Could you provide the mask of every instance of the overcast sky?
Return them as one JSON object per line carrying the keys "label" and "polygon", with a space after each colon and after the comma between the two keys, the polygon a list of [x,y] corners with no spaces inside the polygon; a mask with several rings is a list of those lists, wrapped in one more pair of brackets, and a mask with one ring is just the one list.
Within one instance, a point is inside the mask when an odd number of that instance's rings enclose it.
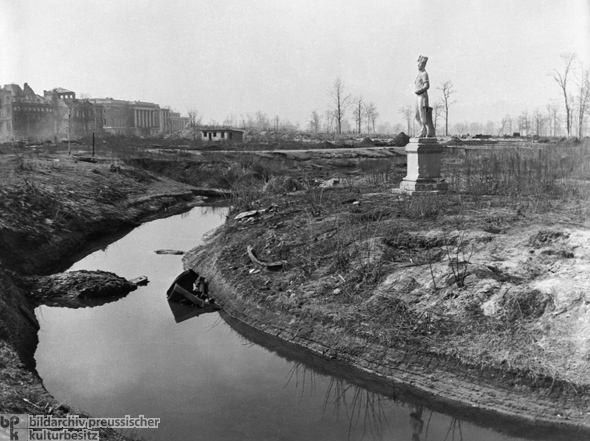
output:
{"label": "overcast sky", "polygon": [[94,97],[151,101],[184,113],[193,107],[203,115],[203,122],[223,121],[229,113],[238,116],[259,111],[306,125],[313,110],[323,113],[330,103],[327,93],[335,79],[340,76],[348,92],[374,102],[380,115],[378,122],[400,122],[399,107],[414,103],[412,88],[417,71],[416,60],[420,53],[429,57],[427,69],[432,83],[431,100],[436,101],[442,95],[434,88],[449,79],[455,85],[457,102],[450,111],[450,122],[499,120],[507,113],[514,115],[546,106],[551,100],[560,103],[560,91],[549,75],[553,68],[562,68],[562,52],[574,52],[590,68],[590,0],[579,0],[176,0],[0,0],[0,84],[27,82],[39,95],[46,89],[61,87]]}

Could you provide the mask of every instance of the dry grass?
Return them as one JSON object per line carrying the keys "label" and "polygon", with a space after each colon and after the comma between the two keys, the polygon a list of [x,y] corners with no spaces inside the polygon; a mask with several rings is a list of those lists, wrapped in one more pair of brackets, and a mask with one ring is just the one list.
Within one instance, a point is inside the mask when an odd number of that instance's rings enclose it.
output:
{"label": "dry grass", "polygon": [[463,155],[446,156],[443,165],[443,175],[449,183],[451,190],[459,194],[475,196],[491,195],[500,196],[501,203],[507,207],[513,207],[528,212],[539,213],[554,210],[558,201],[563,209],[569,203],[567,209],[575,216],[585,218],[590,214],[589,207],[582,207],[578,202],[590,200],[590,138],[579,144],[560,144],[556,145],[534,144],[522,145],[512,148],[500,148],[492,150],[465,150]]}
{"label": "dry grass", "polygon": [[[268,277],[264,273],[248,275],[248,258],[236,257],[233,264],[242,271],[248,300],[266,309],[294,313],[303,329],[318,323],[343,328],[347,334],[389,347],[411,345],[445,356],[456,357],[475,366],[528,373],[534,378],[568,379],[551,367],[551,363],[539,353],[531,327],[551,304],[552,299],[531,289],[521,289],[504,294],[501,315],[492,317],[482,314],[481,299],[471,295],[465,279],[472,274],[470,269],[486,239],[485,233],[499,234],[517,224],[524,226],[532,221],[585,223],[590,213],[586,202],[590,195],[583,184],[590,177],[588,159],[590,144],[568,146],[529,146],[516,150],[478,151],[467,156],[446,155],[444,169],[452,190],[448,194],[417,197],[397,196],[388,191],[402,178],[394,166],[368,161],[359,162],[358,167],[363,169],[355,184],[336,189],[311,187],[288,195],[262,191],[249,197],[246,206],[259,209],[276,203],[277,211],[249,224],[230,222],[224,230],[232,255],[243,256],[242,243],[252,244],[261,258],[271,261],[281,259],[289,262],[287,271]],[[417,288],[411,277],[412,269],[430,268],[431,285]],[[404,270],[408,279],[396,283],[394,288],[381,288],[387,275]],[[424,309],[420,298],[431,298],[432,306]],[[502,281],[503,274],[488,275],[492,279]],[[526,277],[533,278],[539,274],[529,273]],[[510,280],[515,286],[522,282]]]}

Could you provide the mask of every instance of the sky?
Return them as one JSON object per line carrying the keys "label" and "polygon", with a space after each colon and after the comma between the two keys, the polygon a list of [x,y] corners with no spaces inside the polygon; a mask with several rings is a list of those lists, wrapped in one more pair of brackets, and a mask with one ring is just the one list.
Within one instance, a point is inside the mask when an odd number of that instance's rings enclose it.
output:
{"label": "sky", "polygon": [[561,101],[560,89],[550,75],[553,69],[563,68],[562,52],[576,52],[581,63],[590,68],[590,0],[150,0],[0,0],[0,84],[27,82],[39,94],[59,86],[87,96],[154,102],[184,113],[195,108],[206,123],[259,112],[307,127],[312,111],[323,114],[330,105],[329,92],[335,80],[340,77],[348,94],[376,104],[380,122],[401,123],[400,107],[414,104],[413,83],[417,73],[416,60],[420,54],[430,57],[426,68],[431,81],[430,100],[436,103],[442,96],[437,87],[450,80],[456,91],[449,115],[450,124],[462,121],[499,121],[507,114],[515,115]]}

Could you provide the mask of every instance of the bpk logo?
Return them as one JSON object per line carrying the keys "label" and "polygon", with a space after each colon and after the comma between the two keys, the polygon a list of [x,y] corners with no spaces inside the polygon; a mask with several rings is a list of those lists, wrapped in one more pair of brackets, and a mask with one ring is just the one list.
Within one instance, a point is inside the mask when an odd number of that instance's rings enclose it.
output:
{"label": "bpk logo", "polygon": [[3,428],[12,428],[16,427],[19,423],[20,419],[18,415],[1,415],[0,418],[0,426]]}
{"label": "bpk logo", "polygon": [[0,441],[28,441],[28,416],[21,414],[0,414]]}

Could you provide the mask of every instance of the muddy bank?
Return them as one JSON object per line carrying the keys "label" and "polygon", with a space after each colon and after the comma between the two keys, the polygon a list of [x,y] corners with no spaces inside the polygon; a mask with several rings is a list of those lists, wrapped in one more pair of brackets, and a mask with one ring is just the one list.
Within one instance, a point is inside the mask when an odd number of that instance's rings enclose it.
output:
{"label": "muddy bank", "polygon": [[[42,276],[27,276],[23,277],[15,276],[15,280],[19,287],[24,290],[34,306],[41,305],[59,306],[73,308],[96,306],[114,301],[122,298],[137,288],[138,284],[121,277],[113,273],[104,271],[91,271],[81,270]],[[139,278],[139,281],[143,284],[147,283],[147,279]]]}
{"label": "muddy bank", "polygon": [[[89,245],[99,238],[130,229],[146,221],[179,213],[206,202],[203,194],[214,195],[215,190],[205,191],[119,163],[113,166],[115,160],[90,162],[78,160],[65,155],[23,158],[8,155],[0,158],[0,254],[0,376],[2,383],[0,390],[0,413],[22,413],[64,416],[71,411],[68,406],[53,399],[44,388],[35,370],[34,355],[38,341],[37,334],[39,327],[33,309],[37,304],[59,301],[61,306],[86,307],[117,299],[136,286],[112,274],[84,273],[47,275],[58,269],[64,269],[76,260],[91,252]],[[102,439],[126,439],[111,431],[100,434]],[[105,289],[96,290],[97,284]]]}
{"label": "muddy bank", "polygon": [[[228,314],[259,330],[308,349],[325,358],[343,362],[381,379],[410,385],[438,400],[468,407],[475,420],[493,414],[504,420],[520,419],[540,427],[584,433],[590,428],[589,406],[584,360],[586,303],[584,293],[589,253],[586,228],[575,225],[559,225],[538,216],[533,220],[497,205],[493,199],[484,200],[477,212],[465,196],[451,195],[436,205],[443,207],[436,221],[417,217],[407,208],[429,210],[428,200],[406,200],[390,193],[354,193],[346,189],[282,195],[275,209],[245,221],[234,214],[205,245],[184,255],[185,267],[192,268],[209,279],[212,294]],[[287,261],[281,271],[269,271],[252,262],[247,253],[248,245],[255,249],[262,261]],[[269,207],[269,200],[252,203],[250,208]],[[458,209],[448,210],[460,203],[468,208],[457,215]],[[556,289],[557,284],[567,284],[568,290]]]}

